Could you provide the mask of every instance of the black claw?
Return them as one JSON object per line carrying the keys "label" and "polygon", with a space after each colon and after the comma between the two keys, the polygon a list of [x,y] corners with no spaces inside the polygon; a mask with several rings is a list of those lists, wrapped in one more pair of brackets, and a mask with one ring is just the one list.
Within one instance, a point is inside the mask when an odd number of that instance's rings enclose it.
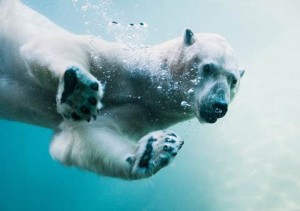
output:
{"label": "black claw", "polygon": [[90,84],[91,89],[95,90],[93,91],[98,91],[99,89],[99,84],[96,82],[94,82]]}
{"label": "black claw", "polygon": [[177,142],[173,139],[169,138],[165,138],[165,142],[170,143],[174,143]]}
{"label": "black claw", "polygon": [[184,142],[182,141],[179,146],[179,149],[181,149],[184,144]]}
{"label": "black claw", "polygon": [[81,108],[80,106],[80,111],[84,114],[88,114],[86,115],[90,114],[90,110],[87,108],[89,107],[83,106]]}
{"label": "black claw", "polygon": [[77,121],[81,120],[81,118],[77,113],[73,112],[71,115],[73,119],[73,120]]}
{"label": "black claw", "polygon": [[88,101],[91,105],[96,106],[97,105],[97,101],[95,97],[90,97],[89,96]]}
{"label": "black claw", "polygon": [[135,160],[133,157],[129,157],[125,160],[130,164],[133,164]]}
{"label": "black claw", "polygon": [[148,140],[148,142],[152,143],[153,142],[157,141],[157,139],[155,139],[155,138],[151,136]]}
{"label": "black claw", "polygon": [[177,137],[175,133],[169,132],[171,133],[168,133],[169,136]]}

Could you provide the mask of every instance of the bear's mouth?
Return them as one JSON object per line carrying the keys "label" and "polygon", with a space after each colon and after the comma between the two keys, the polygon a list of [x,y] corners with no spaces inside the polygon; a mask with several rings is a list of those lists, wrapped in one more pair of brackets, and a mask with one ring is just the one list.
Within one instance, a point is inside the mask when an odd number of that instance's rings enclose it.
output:
{"label": "bear's mouth", "polygon": [[201,118],[207,123],[213,124],[213,123],[217,122],[218,118],[205,115],[204,115],[200,113]]}

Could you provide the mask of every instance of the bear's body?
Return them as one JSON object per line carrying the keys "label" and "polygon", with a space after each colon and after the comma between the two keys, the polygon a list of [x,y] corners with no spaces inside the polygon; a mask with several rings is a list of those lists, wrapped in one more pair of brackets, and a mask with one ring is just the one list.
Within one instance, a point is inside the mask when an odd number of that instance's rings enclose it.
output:
{"label": "bear's body", "polygon": [[121,44],[107,42],[96,37],[74,35],[57,26],[44,17],[17,1],[0,0],[0,117],[7,119],[25,122],[51,128],[56,132],[50,150],[53,157],[65,164],[77,166],[100,174],[128,179],[136,179],[150,176],[169,163],[181,148],[183,141],[174,133],[162,130],[176,123],[196,116],[202,122],[213,123],[226,114],[228,105],[237,91],[242,74],[238,69],[232,48],[221,36],[210,34],[193,34],[191,30],[186,30],[183,38],[179,38],[150,48],[140,49],[133,49]]}

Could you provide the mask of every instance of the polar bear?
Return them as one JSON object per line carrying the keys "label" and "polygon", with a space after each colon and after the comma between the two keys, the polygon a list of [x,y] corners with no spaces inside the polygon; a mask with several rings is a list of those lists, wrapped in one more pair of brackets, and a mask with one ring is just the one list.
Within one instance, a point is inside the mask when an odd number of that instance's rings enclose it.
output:
{"label": "polar bear", "polygon": [[75,35],[59,27],[40,14],[27,7],[18,0],[0,0],[0,116],[5,119],[20,121],[53,129],[54,135],[50,147],[51,156],[66,165],[75,166],[103,175],[128,179],[139,179],[151,176],[171,162],[177,154],[184,142],[176,133],[165,129],[181,121],[196,117],[203,123],[213,123],[226,114],[229,104],[237,93],[243,72],[239,70],[233,49],[225,39],[215,34],[194,34],[192,30],[186,29],[182,37],[149,48],[133,49],[123,44],[108,42],[96,37]]}

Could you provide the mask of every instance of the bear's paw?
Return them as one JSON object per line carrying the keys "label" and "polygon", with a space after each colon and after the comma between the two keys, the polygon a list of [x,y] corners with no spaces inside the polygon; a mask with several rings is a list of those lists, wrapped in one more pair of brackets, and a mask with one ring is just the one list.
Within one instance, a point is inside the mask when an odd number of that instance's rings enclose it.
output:
{"label": "bear's paw", "polygon": [[64,118],[69,119],[73,119],[74,121],[85,120],[89,122],[92,118],[96,119],[97,115],[100,111],[102,105],[100,101],[103,95],[103,88],[100,82],[88,75],[88,74],[81,71],[77,67],[72,67],[67,69],[59,86],[58,96],[57,101],[57,108],[59,113],[62,114]]}
{"label": "bear's paw", "polygon": [[172,132],[164,131],[156,131],[149,134],[142,138],[137,149],[135,156],[126,158],[128,162],[132,162],[133,167],[132,169],[132,173],[141,177],[145,177],[150,176],[156,173],[157,171],[171,163],[171,162],[175,157],[181,148],[183,146],[184,142],[179,136]]}

